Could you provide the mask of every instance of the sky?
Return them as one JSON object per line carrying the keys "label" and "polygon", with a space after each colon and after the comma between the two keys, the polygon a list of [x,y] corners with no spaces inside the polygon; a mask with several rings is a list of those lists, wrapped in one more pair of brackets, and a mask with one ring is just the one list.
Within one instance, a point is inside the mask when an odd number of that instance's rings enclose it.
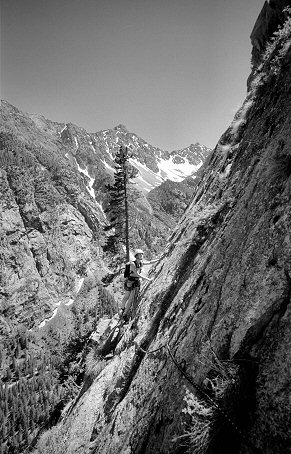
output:
{"label": "sky", "polygon": [[251,45],[249,36],[265,0],[1,0],[1,97],[25,112],[42,114],[48,119],[63,123],[71,122],[84,128],[89,132],[95,132],[122,124],[152,145],[170,151],[183,148],[197,142],[213,148],[232,120],[235,113],[242,103],[246,94],[246,83],[250,70]]}

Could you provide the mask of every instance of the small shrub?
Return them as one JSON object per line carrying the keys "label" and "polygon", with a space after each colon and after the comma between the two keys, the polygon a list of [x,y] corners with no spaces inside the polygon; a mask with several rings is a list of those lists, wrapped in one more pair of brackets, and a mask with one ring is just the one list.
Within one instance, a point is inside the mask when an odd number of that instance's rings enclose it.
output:
{"label": "small shrub", "polygon": [[[190,420],[184,433],[172,440],[186,447],[188,454],[202,454],[210,452],[216,441],[224,443],[223,434],[225,419],[218,410],[218,406],[222,408],[225,414],[232,413],[232,409],[228,407],[229,403],[227,399],[231,400],[237,380],[238,366],[231,361],[224,361],[220,360],[212,348],[209,340],[202,346],[201,357],[201,362],[208,370],[207,376],[203,383],[204,387],[204,391],[209,397],[209,401],[206,397],[202,399],[193,394],[186,388],[186,392],[184,398],[186,405],[182,412],[188,415]],[[229,435],[232,431],[227,428]],[[230,415],[228,419],[233,419]],[[220,441],[218,437],[222,437]]]}
{"label": "small shrub", "polygon": [[211,405],[209,405],[195,396],[186,388],[186,393],[184,399],[186,406],[182,411],[190,416],[191,420],[184,434],[173,439],[172,442],[178,442],[181,446],[185,446],[187,449],[187,453],[196,454],[203,454],[207,452],[214,421],[214,410]]}
{"label": "small shrub", "polygon": [[255,76],[252,82],[251,87],[251,91],[255,94],[258,88],[266,82],[271,75],[277,75],[280,71],[281,66],[281,62],[284,58],[289,50],[291,43],[291,7],[286,7],[283,11],[286,16],[286,20],[282,26],[277,29],[274,33],[272,37],[268,43],[262,57],[261,63],[258,67],[255,72]]}

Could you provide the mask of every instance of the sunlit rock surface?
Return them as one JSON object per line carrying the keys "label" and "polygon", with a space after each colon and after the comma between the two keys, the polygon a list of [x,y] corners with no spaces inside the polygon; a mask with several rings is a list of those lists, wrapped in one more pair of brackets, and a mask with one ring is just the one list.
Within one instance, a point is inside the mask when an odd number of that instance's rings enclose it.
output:
{"label": "sunlit rock surface", "polygon": [[152,271],[153,281],[143,290],[138,311],[138,332],[131,335],[128,327],[127,342],[121,341],[112,360],[107,363],[58,430],[67,440],[66,453],[131,454],[204,452],[223,453],[250,453],[279,454],[290,452],[291,440],[290,417],[291,251],[290,229],[291,225],[291,139],[290,64],[286,53],[277,72],[268,71],[262,84],[249,94],[246,103],[217,145],[195,193],[193,201],[170,239],[162,258]]}

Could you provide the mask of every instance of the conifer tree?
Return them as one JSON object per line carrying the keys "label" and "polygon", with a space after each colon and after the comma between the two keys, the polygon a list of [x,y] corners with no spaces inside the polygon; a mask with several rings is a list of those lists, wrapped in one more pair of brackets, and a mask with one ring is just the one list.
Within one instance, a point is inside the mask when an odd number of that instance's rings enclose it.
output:
{"label": "conifer tree", "polygon": [[108,206],[105,212],[108,214],[110,225],[105,228],[105,230],[114,230],[113,234],[109,235],[106,245],[106,249],[117,254],[123,244],[125,244],[126,250],[126,260],[129,261],[129,204],[128,197],[130,180],[137,175],[137,171],[134,167],[130,165],[129,160],[132,156],[127,147],[121,146],[115,157],[115,162],[114,185],[107,185],[106,189],[109,191],[110,198]]}

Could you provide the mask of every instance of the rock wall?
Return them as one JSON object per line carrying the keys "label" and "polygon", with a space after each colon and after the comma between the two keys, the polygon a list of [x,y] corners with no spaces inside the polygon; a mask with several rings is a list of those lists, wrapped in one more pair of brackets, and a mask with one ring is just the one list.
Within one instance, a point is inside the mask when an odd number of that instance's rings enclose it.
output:
{"label": "rock wall", "polygon": [[278,28],[279,26],[281,27],[286,19],[286,13],[283,12],[283,9],[291,5],[289,0],[270,0],[266,1],[261,11],[255,24],[250,37],[252,46],[252,57],[251,61],[254,69],[256,69],[261,62],[262,56],[266,46],[273,34]]}
{"label": "rock wall", "polygon": [[[65,440],[64,453],[129,454],[174,454],[190,452],[279,454],[290,452],[291,440],[290,410],[291,260],[291,153],[291,91],[290,53],[287,45],[276,61],[281,44],[279,42],[271,57],[265,57],[257,83],[251,87],[244,104],[214,150],[207,169],[197,187],[193,201],[172,236],[162,258],[153,271],[154,281],[145,287],[141,296],[137,319],[138,331],[128,329],[117,348],[114,358],[107,363],[73,411],[57,429],[57,435]],[[291,41],[290,32],[286,33],[285,44]]]}
{"label": "rock wall", "polygon": [[[0,290],[1,300],[1,316],[13,324],[22,323],[29,329],[36,325],[49,315],[55,304],[60,300],[70,296],[74,293],[75,279],[83,275],[96,259],[97,250],[92,243],[93,234],[79,211],[61,199],[55,207],[48,205],[41,211],[36,203],[36,194],[34,185],[31,178],[27,175],[21,175],[21,183],[17,180],[17,176],[25,171],[15,167],[0,171],[1,191],[1,286]],[[23,182],[27,182],[25,189]],[[53,192],[52,186],[49,192]]]}
{"label": "rock wall", "polygon": [[74,295],[76,281],[86,274],[90,269],[99,271],[100,276],[106,272],[99,253],[102,227],[104,223],[104,216],[97,204],[90,198],[82,179],[71,166],[63,161],[63,157],[49,133],[37,135],[37,131],[26,116],[21,116],[20,112],[8,105],[3,107],[0,115],[4,120],[1,133],[0,206],[0,233],[1,251],[0,300],[1,334],[6,336],[21,322],[28,330],[38,326],[44,319],[49,317],[58,302],[65,301]]}

